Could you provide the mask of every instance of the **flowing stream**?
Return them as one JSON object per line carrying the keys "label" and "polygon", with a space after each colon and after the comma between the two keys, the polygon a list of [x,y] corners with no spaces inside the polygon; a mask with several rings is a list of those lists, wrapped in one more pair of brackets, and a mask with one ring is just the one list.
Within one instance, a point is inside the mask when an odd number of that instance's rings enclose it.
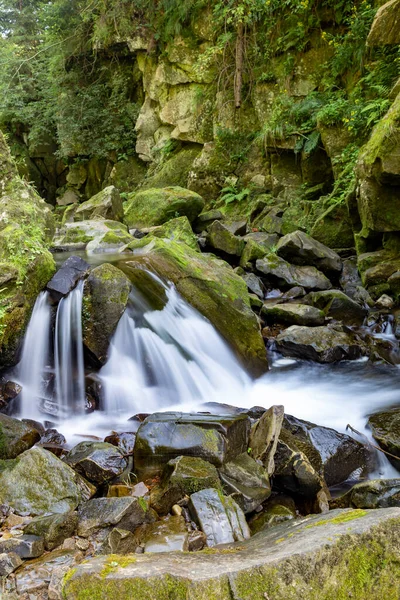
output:
{"label": "flowing stream", "polygon": [[[133,289],[127,309],[121,319],[111,342],[108,360],[97,376],[102,390],[101,410],[83,416],[85,402],[83,349],[81,323],[83,281],[59,303],[54,328],[54,366],[49,359],[52,325],[50,304],[46,292],[38,297],[27,332],[17,379],[23,387],[21,409],[21,416],[44,420],[48,414],[56,417],[58,429],[71,441],[75,436],[96,434],[102,437],[113,428],[132,428],[126,420],[138,413],[149,413],[162,410],[195,411],[213,411],[213,407],[204,403],[222,403],[245,408],[283,404],[286,413],[345,433],[347,425],[370,437],[366,424],[368,415],[380,409],[399,404],[400,370],[373,366],[364,360],[340,363],[332,366],[314,364],[272,356],[272,367],[269,373],[254,381],[246,374],[227,345],[210,323],[183,300],[172,285],[168,286],[157,280],[166,292],[167,302],[162,310],[154,310],[138,291]],[[380,452],[379,474],[386,477],[399,475]],[[384,335],[394,336],[389,325]],[[49,373],[54,377],[53,385],[48,383]]]}

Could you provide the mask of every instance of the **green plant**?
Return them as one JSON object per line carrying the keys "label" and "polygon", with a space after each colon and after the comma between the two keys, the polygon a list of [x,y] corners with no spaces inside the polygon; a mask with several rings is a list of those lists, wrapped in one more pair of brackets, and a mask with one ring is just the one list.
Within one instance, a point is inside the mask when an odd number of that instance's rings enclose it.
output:
{"label": "green plant", "polygon": [[251,191],[248,187],[240,190],[235,185],[231,185],[226,187],[221,190],[221,200],[227,205],[233,202],[240,202],[247,198],[250,195]]}

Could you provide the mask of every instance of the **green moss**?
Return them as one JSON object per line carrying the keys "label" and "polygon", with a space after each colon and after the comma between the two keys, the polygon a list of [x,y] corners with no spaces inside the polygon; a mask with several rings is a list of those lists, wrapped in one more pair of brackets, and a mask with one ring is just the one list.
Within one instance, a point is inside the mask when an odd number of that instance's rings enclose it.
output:
{"label": "green moss", "polygon": [[144,512],[147,512],[148,508],[148,505],[146,501],[143,497],[139,497],[138,500],[138,502],[140,506]]}
{"label": "green moss", "polygon": [[109,574],[114,572],[120,568],[124,568],[135,563],[137,558],[130,556],[123,556],[112,554],[107,557],[104,566],[100,574],[100,577],[105,578]]}
{"label": "green moss", "polygon": [[368,514],[366,510],[357,509],[346,513],[346,512],[336,517],[318,522],[314,524],[306,526],[306,529],[315,527],[320,526],[324,526],[328,524],[340,524],[349,522],[359,518],[363,517]]}

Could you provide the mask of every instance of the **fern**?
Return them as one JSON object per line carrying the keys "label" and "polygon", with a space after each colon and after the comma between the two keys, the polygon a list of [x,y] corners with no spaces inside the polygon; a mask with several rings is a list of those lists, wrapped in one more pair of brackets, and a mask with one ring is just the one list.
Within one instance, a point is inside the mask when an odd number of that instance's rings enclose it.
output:
{"label": "fern", "polygon": [[236,186],[231,185],[226,187],[221,190],[221,200],[227,205],[233,202],[240,202],[244,199],[248,197],[251,192],[249,188],[245,188],[242,190],[240,192]]}

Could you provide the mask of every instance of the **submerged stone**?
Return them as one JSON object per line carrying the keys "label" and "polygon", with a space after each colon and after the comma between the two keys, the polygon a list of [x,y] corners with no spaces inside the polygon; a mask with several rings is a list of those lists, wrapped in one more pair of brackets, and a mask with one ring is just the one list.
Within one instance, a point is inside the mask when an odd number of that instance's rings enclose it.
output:
{"label": "submerged stone", "polygon": [[236,541],[242,541],[250,537],[250,532],[244,515],[241,509],[232,498],[225,496],[217,489],[209,488],[193,494],[190,498],[189,508],[193,517],[207,537],[207,546],[212,547],[218,544],[230,543]]}
{"label": "submerged stone", "polygon": [[143,478],[152,474],[161,472],[164,466],[170,459],[180,456],[194,456],[212,463],[217,466],[241,453],[246,451],[250,426],[249,418],[245,415],[227,416],[175,413],[156,413],[146,418],[141,425],[137,433],[134,455],[135,471]]}
{"label": "submerged stone", "polygon": [[183,517],[179,516],[169,516],[159,521],[158,521],[146,527],[146,532],[143,541],[145,553],[161,553],[165,552],[188,551],[189,547],[189,534]]}

